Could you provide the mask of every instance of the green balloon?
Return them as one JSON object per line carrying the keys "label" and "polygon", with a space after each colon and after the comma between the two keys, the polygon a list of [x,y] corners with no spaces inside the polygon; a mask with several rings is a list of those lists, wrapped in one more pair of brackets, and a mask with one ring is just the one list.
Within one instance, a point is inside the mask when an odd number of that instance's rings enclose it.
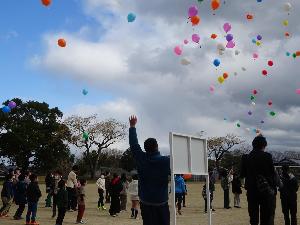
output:
{"label": "green balloon", "polygon": [[255,101],[255,96],[251,95],[250,99],[253,101],[254,99]]}
{"label": "green balloon", "polygon": [[293,57],[296,58],[297,57],[296,53],[293,53]]}
{"label": "green balloon", "polygon": [[275,116],[277,114],[275,112],[271,111],[270,114],[271,116]]}
{"label": "green balloon", "polygon": [[83,139],[88,140],[89,136],[90,135],[86,132],[84,132],[83,135]]}
{"label": "green balloon", "polygon": [[238,123],[237,122],[237,127],[241,127],[242,126]]}

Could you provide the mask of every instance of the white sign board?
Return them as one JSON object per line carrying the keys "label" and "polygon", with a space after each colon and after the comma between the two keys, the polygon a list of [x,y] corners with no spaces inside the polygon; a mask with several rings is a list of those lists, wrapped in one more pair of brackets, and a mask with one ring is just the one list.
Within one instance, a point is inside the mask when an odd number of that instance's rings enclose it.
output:
{"label": "white sign board", "polygon": [[[171,182],[173,208],[171,218],[172,225],[176,225],[176,217],[175,194],[175,186],[174,175],[179,174],[185,174],[202,175],[206,176],[207,185],[206,186],[208,191],[205,193],[209,193],[209,183],[208,168],[207,145],[207,140],[197,137],[186,135],[174,133],[170,133],[170,142],[171,170],[172,184]],[[210,195],[208,194],[207,197],[208,209],[210,209]],[[209,210],[208,216],[209,224],[211,225],[211,210]],[[201,190],[201,188],[198,189]]]}

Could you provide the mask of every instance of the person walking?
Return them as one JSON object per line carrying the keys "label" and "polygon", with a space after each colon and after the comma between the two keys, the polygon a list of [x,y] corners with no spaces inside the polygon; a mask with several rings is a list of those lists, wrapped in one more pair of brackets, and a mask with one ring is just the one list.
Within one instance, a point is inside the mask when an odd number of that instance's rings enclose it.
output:
{"label": "person walking", "polygon": [[137,165],[139,177],[139,196],[141,203],[141,212],[143,220],[143,225],[170,225],[170,212],[168,202],[168,191],[169,175],[171,174],[170,167],[170,157],[162,156],[158,150],[158,145],[156,139],[152,138],[148,138],[144,143],[144,148],[146,152],[143,151],[139,144],[136,131],[137,117],[132,115],[129,119],[130,126],[129,131],[129,142],[131,151],[135,159]]}
{"label": "person walking", "polygon": [[242,188],[241,188],[242,186],[240,178],[237,173],[234,173],[233,175],[232,188],[232,192],[234,195],[234,207],[237,208],[241,208],[240,203],[240,196],[242,193]]}
{"label": "person walking", "polygon": [[36,175],[35,174],[31,174],[30,177],[30,184],[28,185],[27,192],[28,208],[26,218],[26,225],[38,225],[38,223],[36,221],[36,217],[38,205],[38,202],[39,200],[42,195],[38,184],[38,180]]}
{"label": "person walking", "polygon": [[46,190],[47,196],[45,200],[45,205],[46,209],[47,207],[51,208],[52,206],[52,201],[53,191],[52,193],[53,187],[53,180],[54,178],[52,172],[50,172],[46,175],[45,180]]}
{"label": "person walking", "polygon": [[1,193],[1,197],[3,205],[1,209],[0,210],[0,217],[8,217],[8,214],[12,204],[14,196],[14,190],[13,183],[14,175],[12,174],[8,174],[3,184],[3,187]]}
{"label": "person walking", "polygon": [[[57,196],[59,188],[59,183],[62,179],[62,173],[58,170],[54,172],[54,176],[52,188],[53,188],[52,193],[53,193],[53,197],[52,214],[52,218],[55,218],[56,217],[57,205]],[[64,185],[64,189],[67,189],[65,187]],[[65,182],[64,180],[64,184],[65,186]],[[64,191],[68,192],[66,190]]]}
{"label": "person walking", "polygon": [[[215,181],[213,177],[214,176],[209,176],[209,183],[210,199],[210,208],[212,211],[216,211],[215,210],[212,204],[214,196],[215,186]],[[202,197],[204,198],[205,202],[205,208],[204,212],[207,213],[207,204],[208,206],[207,197],[207,189],[206,184],[204,184],[202,192]]]}
{"label": "person walking", "polygon": [[99,199],[98,202],[98,209],[106,210],[104,203],[104,194],[106,189],[105,188],[106,184],[105,175],[104,177],[103,173],[97,181],[96,184],[98,188]]}
{"label": "person walking", "polygon": [[290,172],[290,167],[286,165],[282,167],[282,174],[281,179],[282,185],[280,188],[280,195],[281,201],[282,211],[284,215],[285,225],[297,225],[297,192],[299,188],[298,181],[296,177]]}
{"label": "person walking", "polygon": [[122,211],[126,211],[127,201],[128,188],[129,182],[128,182],[126,174],[123,173],[121,176],[121,180],[122,188],[123,188],[120,194],[121,210]]}
{"label": "person walking", "polygon": [[26,198],[27,186],[28,186],[25,181],[25,176],[24,174],[20,174],[18,178],[18,183],[16,184],[15,197],[15,202],[18,207],[17,211],[15,212],[14,219],[16,220],[20,220],[22,219],[22,215],[25,209],[25,205],[27,204],[27,196]]}
{"label": "person walking", "polygon": [[87,182],[85,179],[80,179],[80,187],[78,191],[78,199],[77,197],[78,205],[78,213],[76,223],[79,224],[84,224],[87,223],[82,220],[82,218],[83,218],[86,206],[85,201],[86,203],[86,192],[85,190]]}
{"label": "person walking", "polygon": [[66,190],[66,185],[64,180],[59,180],[58,185],[57,193],[55,195],[55,202],[57,207],[58,213],[58,215],[56,221],[56,225],[62,225],[64,219],[68,206],[68,193]]}
{"label": "person walking", "polygon": [[249,154],[242,157],[241,170],[241,178],[245,178],[245,188],[247,192],[248,209],[250,220],[250,225],[258,225],[259,223],[262,225],[274,225],[274,219],[276,204],[276,178],[275,169],[273,163],[272,154],[265,152],[267,145],[267,141],[265,137],[261,135],[256,136],[252,142],[253,150]]}
{"label": "person walking", "polygon": [[178,214],[181,215],[182,215],[181,208],[182,210],[182,204],[183,196],[184,196],[186,192],[184,179],[183,179],[182,175],[175,175],[175,204],[177,203],[176,207],[177,205]]}
{"label": "person walking", "polygon": [[72,171],[69,173],[67,181],[67,185],[68,199],[69,203],[68,205],[68,209],[71,213],[72,212],[77,210],[77,192],[76,190],[78,186],[77,178],[77,174],[79,170],[79,167],[76,165],[75,164],[72,168]]}
{"label": "person walking", "polygon": [[137,219],[139,206],[138,186],[138,176],[139,175],[135,174],[132,176],[132,180],[130,184],[129,183],[128,193],[130,194],[130,198],[132,203],[131,212],[131,218],[133,219]]}
{"label": "person walking", "polygon": [[116,217],[118,213],[120,213],[121,210],[120,205],[120,194],[123,188],[123,187],[121,183],[120,177],[116,174],[114,174],[110,185],[110,189],[111,205],[109,211],[109,212],[112,217]]}

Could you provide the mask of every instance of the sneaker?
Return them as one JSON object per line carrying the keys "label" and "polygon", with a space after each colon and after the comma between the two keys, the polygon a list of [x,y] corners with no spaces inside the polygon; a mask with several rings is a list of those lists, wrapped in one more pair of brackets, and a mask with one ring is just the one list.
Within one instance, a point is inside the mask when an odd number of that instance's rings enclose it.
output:
{"label": "sneaker", "polygon": [[106,210],[108,209],[104,206],[102,206],[101,208],[102,210]]}
{"label": "sneaker", "polygon": [[86,222],[81,220],[81,221],[78,222],[77,220],[76,224],[86,224]]}
{"label": "sneaker", "polygon": [[68,210],[68,212],[75,212],[73,211],[75,210],[72,209]]}
{"label": "sneaker", "polygon": [[115,213],[114,215],[110,215],[113,217],[117,217],[117,215]]}
{"label": "sneaker", "polygon": [[7,214],[2,214],[1,213],[0,218],[5,218],[10,216]]}

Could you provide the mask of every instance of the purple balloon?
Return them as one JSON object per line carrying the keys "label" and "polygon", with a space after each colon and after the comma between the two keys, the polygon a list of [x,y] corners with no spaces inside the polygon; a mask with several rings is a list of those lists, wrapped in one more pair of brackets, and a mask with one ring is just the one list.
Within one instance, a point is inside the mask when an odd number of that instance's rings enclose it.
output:
{"label": "purple balloon", "polygon": [[262,36],[260,35],[258,35],[257,38],[257,40],[262,40]]}
{"label": "purple balloon", "polygon": [[226,40],[229,42],[233,40],[233,35],[231,34],[227,34],[226,36]]}
{"label": "purple balloon", "polygon": [[227,33],[231,30],[231,24],[227,22],[227,24],[226,22],[223,26],[224,31]]}
{"label": "purple balloon", "polygon": [[250,115],[251,117],[252,113],[251,110],[250,112],[249,110],[248,115]]}
{"label": "purple balloon", "polygon": [[188,11],[188,13],[189,17],[193,17],[197,15],[198,13],[198,8],[195,6],[191,6]]}
{"label": "purple balloon", "polygon": [[200,36],[197,34],[193,34],[192,37],[192,41],[196,43],[199,43],[200,39]]}
{"label": "purple balloon", "polygon": [[14,101],[10,101],[8,104],[8,106],[10,109],[14,109],[17,105]]}
{"label": "purple balloon", "polygon": [[233,41],[231,41],[227,43],[226,47],[229,48],[234,48],[235,46],[235,42]]}

